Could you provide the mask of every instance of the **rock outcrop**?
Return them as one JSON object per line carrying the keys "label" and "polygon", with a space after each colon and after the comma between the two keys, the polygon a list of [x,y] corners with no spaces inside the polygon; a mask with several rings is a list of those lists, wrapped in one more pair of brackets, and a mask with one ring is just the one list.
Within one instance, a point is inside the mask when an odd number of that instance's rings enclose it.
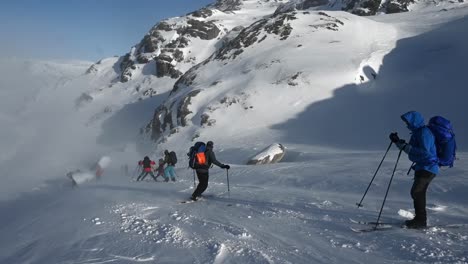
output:
{"label": "rock outcrop", "polygon": [[253,157],[249,159],[250,160],[246,163],[249,165],[268,164],[276,163],[281,161],[285,154],[285,150],[284,146],[278,143],[274,143],[261,151]]}

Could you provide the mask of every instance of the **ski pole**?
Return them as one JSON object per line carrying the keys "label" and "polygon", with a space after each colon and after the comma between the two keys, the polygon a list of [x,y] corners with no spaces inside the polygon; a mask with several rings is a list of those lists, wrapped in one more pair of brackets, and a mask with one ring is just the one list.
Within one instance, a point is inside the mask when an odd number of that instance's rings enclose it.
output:
{"label": "ski pole", "polygon": [[229,179],[229,175],[228,177],[229,173],[228,174],[229,170],[228,168],[226,171],[227,179],[228,191],[228,195],[230,198],[230,190]]}
{"label": "ski pole", "polygon": [[137,170],[139,166],[140,165],[136,165],[134,171],[133,169],[132,178],[134,178],[136,176]]}
{"label": "ski pole", "polygon": [[367,193],[379,170],[386,156],[390,149],[393,142],[391,141],[380,163],[377,168],[377,169],[374,174],[372,179],[369,184],[362,198],[359,203],[357,203],[355,204],[359,207],[357,208],[362,207],[362,203]]}
{"label": "ski pole", "polygon": [[407,174],[408,176],[410,174],[411,170],[413,167],[415,163],[413,162],[411,166],[409,168]]}
{"label": "ski pole", "polygon": [[396,170],[400,157],[403,150],[400,150],[395,164],[391,178],[389,182],[385,196],[379,213],[374,229],[377,229],[377,225],[378,226],[382,211],[383,211],[384,205],[386,201],[387,195],[388,195],[391,184]]}
{"label": "ski pole", "polygon": [[196,188],[195,175],[195,170],[193,170],[193,174],[194,186],[194,190]]}

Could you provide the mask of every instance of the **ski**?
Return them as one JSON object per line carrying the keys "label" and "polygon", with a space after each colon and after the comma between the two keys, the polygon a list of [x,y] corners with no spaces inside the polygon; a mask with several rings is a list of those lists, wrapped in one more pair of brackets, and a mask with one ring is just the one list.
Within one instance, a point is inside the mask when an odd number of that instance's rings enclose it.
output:
{"label": "ski", "polygon": [[185,204],[194,203],[200,201],[204,200],[202,199],[204,198],[199,198],[196,200],[189,199],[187,200],[179,201],[180,204]]}
{"label": "ski", "polygon": [[352,222],[350,223],[365,225],[375,225],[379,226],[394,225],[398,225],[398,223],[382,222],[378,222],[378,223],[374,221],[363,221],[355,220],[351,218],[348,219]]}
{"label": "ski", "polygon": [[391,229],[397,225],[392,223],[379,222],[365,221],[361,221],[355,220],[350,218],[349,220],[354,224],[365,225],[374,226],[372,227],[359,228],[351,227],[352,232],[353,231],[359,233],[363,233],[377,231],[382,231]]}
{"label": "ski", "polygon": [[197,199],[197,201],[191,200],[186,200],[178,202],[181,204],[185,204],[194,203],[198,201]]}
{"label": "ski", "polygon": [[[387,230],[397,227],[403,229],[413,229],[411,228],[407,228],[404,224],[404,222],[400,223],[389,223],[379,222],[379,223],[368,221],[361,221],[355,220],[350,218],[350,221],[354,224],[367,225],[372,226],[374,227],[364,228],[356,228],[352,227],[351,229],[352,231],[361,233],[365,232],[369,232]],[[424,228],[414,229],[412,230],[416,230],[429,231],[433,228],[442,228],[457,229],[461,228],[468,227],[468,224],[440,224],[438,225],[431,225]]]}
{"label": "ski", "polygon": [[351,230],[357,233],[364,233],[378,231],[383,231],[392,229],[392,226],[377,226],[379,227],[367,228],[351,228]]}

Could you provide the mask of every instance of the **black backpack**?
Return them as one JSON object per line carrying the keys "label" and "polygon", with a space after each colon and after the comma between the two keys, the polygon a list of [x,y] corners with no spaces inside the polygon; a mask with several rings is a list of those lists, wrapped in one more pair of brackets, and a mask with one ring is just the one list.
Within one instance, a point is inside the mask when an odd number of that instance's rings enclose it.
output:
{"label": "black backpack", "polygon": [[193,169],[197,169],[202,168],[207,166],[207,161],[205,153],[206,151],[206,144],[203,142],[196,142],[189,150],[187,154],[189,158],[189,167]]}
{"label": "black backpack", "polygon": [[151,160],[149,159],[144,159],[142,163],[143,163],[143,167],[146,168],[151,168]]}
{"label": "black backpack", "polygon": [[177,162],[177,157],[175,152],[173,151],[172,150],[169,154],[170,159],[172,164],[175,165]]}

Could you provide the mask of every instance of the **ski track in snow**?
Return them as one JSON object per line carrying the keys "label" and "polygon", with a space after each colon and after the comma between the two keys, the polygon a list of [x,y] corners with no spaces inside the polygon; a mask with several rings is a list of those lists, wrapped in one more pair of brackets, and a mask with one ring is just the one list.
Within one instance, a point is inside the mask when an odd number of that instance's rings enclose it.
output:
{"label": "ski track in snow", "polygon": [[[388,178],[383,176],[377,178],[364,202],[365,207],[358,210],[355,206],[373,173],[371,169],[364,173],[362,166],[350,167],[345,171],[335,167],[329,167],[331,176],[324,177],[322,173],[329,164],[339,160],[344,163],[354,159],[353,154],[323,156],[324,163],[314,171],[304,172],[304,168],[310,168],[310,164],[298,163],[293,168],[289,162],[266,166],[237,166],[232,170],[231,193],[227,192],[223,171],[213,169],[208,190],[200,201],[188,204],[179,204],[178,200],[188,197],[193,190],[192,175],[183,169],[177,169],[178,181],[174,183],[152,182],[128,182],[128,178],[112,171],[99,182],[86,183],[75,189],[69,188],[50,196],[51,189],[38,190],[35,195],[47,195],[41,199],[27,199],[28,204],[12,204],[16,208],[29,208],[37,200],[39,206],[53,211],[54,218],[39,213],[25,222],[15,222],[10,231],[11,222],[3,219],[5,237],[15,234],[27,234],[35,240],[18,248],[10,259],[27,259],[27,251],[41,248],[39,241],[53,241],[56,234],[68,234],[71,244],[55,247],[53,251],[64,252],[62,256],[36,258],[38,262],[89,263],[173,262],[186,263],[341,263],[349,261],[361,263],[369,259],[383,259],[389,263],[396,261],[466,263],[466,250],[468,239],[466,228],[444,228],[443,224],[463,222],[457,212],[448,208],[454,207],[449,201],[429,203],[429,216],[434,225],[442,224],[423,231],[394,228],[385,231],[357,234],[350,227],[363,227],[350,222],[349,218],[368,221],[375,221]],[[401,209],[412,205],[408,191],[411,185],[411,180],[400,175],[395,181],[382,216],[382,222],[401,222],[412,215],[411,209]],[[430,188],[429,201],[441,201],[447,194]],[[61,226],[64,221],[81,230],[79,237]],[[373,154],[361,155],[363,164],[376,162]],[[41,234],[39,226],[45,223],[53,227],[47,235]],[[451,178],[437,178],[438,184],[450,185]],[[76,209],[70,216],[69,205],[75,205]],[[289,174],[285,174],[281,168],[288,168]],[[265,167],[273,167],[265,173]],[[349,182],[353,182],[354,187],[350,188]],[[451,177],[463,177],[459,174]]]}
{"label": "ski track in snow", "polygon": [[[225,185],[218,181],[213,181],[210,185],[210,194],[198,202],[180,205],[175,201],[153,204],[146,202],[114,205],[111,210],[118,220],[110,225],[121,233],[137,239],[142,243],[159,245],[203,252],[204,260],[215,263],[223,263],[238,259],[247,263],[306,263],[307,256],[316,258],[317,246],[339,250],[349,250],[354,254],[358,252],[375,255],[381,255],[381,251],[390,251],[409,260],[417,256],[416,260],[421,262],[442,261],[466,261],[464,255],[459,253],[468,242],[462,230],[434,227],[424,231],[416,231],[400,229],[364,234],[355,234],[349,230],[350,223],[345,216],[355,214],[355,209],[350,207],[344,199],[331,196],[324,199],[321,192],[295,190],[296,198],[289,197],[289,192],[266,188],[248,188],[256,186],[233,185],[237,195],[230,198],[226,196]],[[412,217],[412,213],[404,209],[394,210],[403,219]],[[177,183],[169,186],[174,189],[189,185],[191,180],[181,180]],[[434,206],[434,212],[444,212],[441,206]],[[223,209],[223,215],[211,212]],[[367,221],[376,216],[366,214]],[[275,199],[267,192],[276,192]],[[191,189],[182,189],[184,193],[189,193]],[[242,168],[238,174],[245,174]],[[324,262],[320,257],[317,261]],[[228,207],[228,202],[234,206]]]}

